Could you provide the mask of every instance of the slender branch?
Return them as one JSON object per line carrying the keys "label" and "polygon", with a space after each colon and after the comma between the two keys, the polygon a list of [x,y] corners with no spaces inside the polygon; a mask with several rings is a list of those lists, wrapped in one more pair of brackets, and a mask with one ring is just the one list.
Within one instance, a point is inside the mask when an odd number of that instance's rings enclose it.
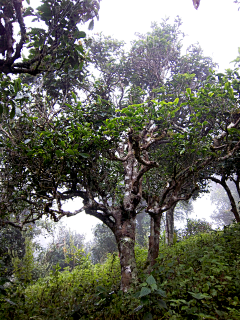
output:
{"label": "slender branch", "polygon": [[84,206],[79,209],[74,211],[74,212],[59,210],[52,210],[50,211],[58,214],[60,215],[57,217],[57,221],[59,221],[62,217],[66,216],[69,217],[77,215],[77,214],[82,212],[88,207]]}
{"label": "slender branch", "polygon": [[4,129],[3,128],[1,123],[0,126],[0,130],[11,140],[14,145],[16,145],[15,141],[14,140],[10,134]]}
{"label": "slender branch", "polygon": [[110,151],[108,151],[108,153],[110,157],[109,159],[115,161],[123,162],[127,161],[130,156],[132,155],[132,151],[129,151],[127,155],[125,156],[127,157],[122,158],[118,157],[115,155]]}
{"label": "slender branch", "polygon": [[217,137],[214,140],[214,142],[212,148],[214,149],[218,147],[219,147],[219,143],[224,137],[228,135],[228,130],[234,128],[236,128],[240,122],[240,115],[238,119],[235,123],[232,123],[228,126],[227,126],[226,130]]}
{"label": "slender branch", "polygon": [[135,152],[135,157],[139,163],[145,166],[152,167],[150,168],[157,167],[159,166],[157,162],[153,161],[149,161],[142,158],[141,155],[141,149],[139,144],[139,140],[137,139],[138,137],[134,139],[134,144],[133,142],[132,146]]}
{"label": "slender branch", "polygon": [[22,13],[22,1],[17,0],[13,0],[13,4],[15,9],[17,18],[20,27],[21,37],[21,38],[19,42],[16,46],[16,50],[14,55],[11,60],[11,64],[17,59],[21,57],[21,51],[26,40],[26,29],[23,18]]}
{"label": "slender branch", "polygon": [[238,142],[232,150],[227,153],[228,154],[222,157],[218,158],[218,161],[222,161],[227,159],[231,157],[239,148],[240,150],[240,139]]}

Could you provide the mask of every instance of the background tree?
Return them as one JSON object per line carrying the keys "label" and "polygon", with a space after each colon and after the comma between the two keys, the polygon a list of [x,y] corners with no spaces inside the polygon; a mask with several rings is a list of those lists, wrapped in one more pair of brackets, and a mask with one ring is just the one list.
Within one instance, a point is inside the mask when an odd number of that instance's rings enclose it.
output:
{"label": "background tree", "polygon": [[212,231],[212,227],[210,223],[204,220],[200,219],[187,219],[187,223],[184,229],[181,230],[180,233],[178,231],[178,236],[180,236],[182,238],[188,238],[191,236],[192,236],[196,235],[200,233],[204,233]]}
{"label": "background tree", "polygon": [[0,229],[0,250],[1,262],[4,267],[1,271],[1,277],[5,276],[12,276],[13,272],[12,258],[17,255],[21,260],[24,256],[25,252],[25,247],[24,238],[21,231],[20,230],[10,226],[5,226]]}
{"label": "background tree", "polygon": [[91,257],[93,263],[102,263],[106,260],[107,256],[108,253],[113,254],[113,253],[118,251],[117,246],[116,240],[113,233],[112,232],[106,225],[102,224],[97,224],[93,230],[93,233],[94,237],[91,243],[90,242],[91,249],[90,247]]}
{"label": "background tree", "polygon": [[[113,96],[118,96],[117,105],[121,108],[130,103],[139,103],[156,97],[160,100],[173,101],[173,97],[178,97],[181,102],[187,101],[184,91],[188,88],[195,90],[199,89],[210,74],[209,68],[213,68],[215,65],[211,59],[203,56],[201,48],[197,46],[193,46],[189,47],[186,56],[180,56],[182,34],[179,28],[181,24],[180,19],[176,19],[174,25],[170,25],[166,20],[159,24],[152,24],[152,31],[144,35],[138,35],[138,39],[132,43],[132,47],[128,55],[123,53],[123,43],[114,41],[109,38],[105,38],[101,35],[91,42],[91,49],[93,52],[95,67],[100,71],[101,82],[106,84],[105,88],[108,93],[108,97]],[[181,117],[181,113],[176,112],[176,119]],[[149,108],[152,102],[148,102]],[[159,233],[155,238],[159,239]],[[153,245],[157,251],[157,245]],[[115,49],[117,54],[112,53]],[[160,219],[157,224],[160,226]],[[111,60],[111,64],[106,62]],[[97,52],[100,52],[100,57]]]}
{"label": "background tree", "polygon": [[[238,199],[240,196],[240,178],[239,155],[238,151],[233,159],[226,159],[218,164],[218,166],[215,166],[213,170],[209,167],[208,171],[209,175],[205,177],[221,185],[224,189],[229,199],[231,206],[231,210],[237,222],[240,222],[239,208],[236,199],[235,199],[231,189],[228,187],[227,182],[229,180],[233,182],[235,186],[235,189],[238,195]],[[222,115],[220,119],[216,120],[220,123],[226,121],[226,117],[228,117],[229,121],[228,131],[226,134],[226,140],[230,143],[234,143],[235,141],[239,141],[239,133],[238,129],[240,121],[239,114],[239,107],[233,111],[233,109],[226,109]],[[218,74],[219,81],[226,90],[232,86],[232,92],[229,99],[228,104],[231,105],[234,100],[239,104],[240,93],[240,89],[238,84],[239,80],[239,75],[237,70],[227,70],[226,75]],[[229,131],[232,133],[231,138],[227,136]],[[217,148],[218,141],[216,138],[215,143]]]}
{"label": "background tree", "polygon": [[[211,183],[211,189],[210,198],[212,203],[215,207],[215,208],[211,217],[216,225],[217,224],[218,227],[228,225],[232,223],[234,219],[234,216],[231,210],[231,204],[230,202],[227,194],[223,187],[218,183]],[[239,197],[236,191],[234,183],[228,180],[226,183],[237,204],[238,204],[239,200]]]}
{"label": "background tree", "polygon": [[[198,188],[205,168],[218,163],[234,156],[240,145],[239,140],[231,140],[234,134],[230,129],[230,120],[224,113],[226,109],[235,112],[238,108],[238,103],[232,83],[226,80],[220,83],[214,73],[209,82],[204,83],[198,92],[193,93],[189,87],[182,95],[183,100],[171,96],[163,102],[161,93],[155,100],[147,100],[147,95],[145,102],[118,109],[110,95],[107,99],[102,96],[101,78],[93,83],[93,95],[89,98],[73,95],[71,104],[67,103],[62,105],[45,103],[45,108],[38,107],[47,95],[38,96],[38,104],[31,104],[31,113],[26,111],[13,122],[4,122],[2,137],[4,144],[2,160],[4,171],[2,186],[6,193],[4,209],[1,213],[2,223],[14,225],[21,228],[24,224],[36,221],[45,214],[56,222],[64,216],[70,216],[83,211],[98,218],[114,232],[120,255],[121,273],[121,290],[127,291],[132,282],[137,279],[136,263],[134,253],[136,230],[136,217],[140,212],[139,208],[146,200],[146,210],[151,216],[154,223],[151,229],[154,241],[150,241],[149,256],[152,264],[159,253],[155,241],[159,241],[159,224],[163,213],[179,201],[189,199]],[[83,207],[73,212],[64,211],[62,205],[68,200],[77,197],[83,198]],[[232,125],[238,130],[237,121]]]}
{"label": "background tree", "polygon": [[13,275],[14,269],[13,261],[16,260],[20,261],[24,258],[25,254],[26,245],[25,241],[29,245],[28,249],[36,256],[44,250],[38,241],[39,237],[44,237],[49,236],[53,233],[54,225],[49,221],[40,220],[33,224],[28,224],[21,230],[10,225],[2,225],[0,229],[0,238],[1,250],[0,248],[1,256],[1,263],[5,266],[1,271],[1,277],[5,276],[10,277]]}
{"label": "background tree", "polygon": [[81,259],[85,256],[84,247],[85,247],[84,236],[76,232],[72,232],[64,226],[60,226],[57,230],[57,234],[52,237],[52,241],[48,245],[47,249],[42,249],[38,255],[37,261],[40,265],[43,264],[48,265],[48,271],[52,270],[52,269],[57,263],[62,270],[67,267],[69,267],[71,271],[78,265],[82,263]]}

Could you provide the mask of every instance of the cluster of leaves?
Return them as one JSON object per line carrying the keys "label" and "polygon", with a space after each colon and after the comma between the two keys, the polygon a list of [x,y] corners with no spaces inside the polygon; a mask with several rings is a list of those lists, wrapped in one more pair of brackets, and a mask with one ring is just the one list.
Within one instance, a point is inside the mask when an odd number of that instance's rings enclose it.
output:
{"label": "cluster of leaves", "polygon": [[[83,65],[84,55],[82,44],[79,39],[86,37],[85,32],[79,31],[77,25],[79,23],[83,23],[90,20],[89,28],[92,29],[94,24],[94,17],[98,18],[99,2],[96,0],[77,0],[53,1],[45,0],[41,1],[40,6],[35,10],[29,6],[30,1],[28,0],[25,8],[21,1],[14,0],[12,1],[2,1],[0,8],[1,17],[0,26],[0,40],[1,46],[0,53],[3,57],[0,61],[0,71],[6,74],[12,73],[15,74],[27,73],[32,75],[36,75],[45,71],[54,71],[60,69],[68,64],[74,67],[78,66],[79,64]],[[20,40],[18,41],[14,34],[16,24],[18,24],[20,31]],[[33,17],[31,26],[27,29],[25,23],[28,16]],[[29,49],[27,58],[21,52],[25,45]],[[22,58],[21,62],[15,63],[18,58]],[[4,23],[2,25],[2,18]]]}
{"label": "cluster of leaves", "polygon": [[56,237],[53,237],[51,241],[46,249],[41,249],[37,257],[37,261],[39,266],[47,266],[47,270],[51,270],[54,265],[58,264],[62,272],[67,266],[71,270],[75,268],[78,265],[82,265],[82,264],[86,257],[84,250],[84,236],[76,232],[72,232],[65,227],[61,225],[58,229],[58,233]]}
{"label": "cluster of leaves", "polygon": [[196,235],[200,233],[205,233],[209,232],[213,230],[211,224],[208,222],[204,220],[198,219],[189,219],[188,217],[187,222],[185,228],[181,230],[179,230],[178,235],[178,237],[182,239],[184,238],[188,238],[191,236]]}
{"label": "cluster of leaves", "polygon": [[[98,318],[105,319],[166,319],[227,319],[238,320],[240,315],[240,258],[239,254],[240,244],[240,227],[238,223],[229,227],[225,227],[223,231],[201,234],[180,242],[171,247],[162,246],[158,260],[151,275],[144,273],[143,261],[146,261],[146,250],[136,247],[136,257],[138,268],[142,270],[139,274],[139,281],[125,296],[119,289],[120,272],[118,258],[115,254],[109,256],[107,260],[103,265],[90,263],[74,268],[70,273],[68,268],[60,273],[59,264],[54,268],[50,276],[40,279],[36,282],[25,287],[19,286],[6,288],[7,298],[1,305],[1,313],[5,319],[28,319],[34,316],[45,320],[50,319],[94,319]],[[17,291],[13,294],[13,288]]]}
{"label": "cluster of leaves", "polygon": [[8,76],[6,76],[2,74],[0,74],[0,83],[1,87],[0,94],[0,122],[2,122],[2,115],[7,116],[11,119],[13,119],[15,115],[19,115],[21,110],[23,106],[30,98],[31,97],[27,85],[21,83],[21,79],[20,78],[14,79],[12,79]]}
{"label": "cluster of leaves", "polygon": [[[112,64],[109,48],[114,52],[114,42],[108,39],[105,43],[105,51],[97,66],[101,73],[99,81],[92,82],[88,79],[89,94],[85,100],[83,89],[77,98],[76,94],[60,103],[53,93],[44,89],[40,95],[35,92],[33,102],[26,107],[16,122],[5,121],[0,138],[5,146],[2,161],[4,200],[1,210],[3,214],[2,223],[15,225],[21,228],[27,223],[37,221],[44,213],[56,222],[65,215],[69,216],[84,211],[97,217],[117,234],[117,229],[126,230],[118,224],[118,220],[127,224],[127,219],[134,219],[138,211],[137,206],[143,198],[148,201],[148,211],[159,216],[178,201],[189,198],[201,183],[201,174],[208,164],[225,157],[231,157],[239,147],[238,132],[239,77],[236,70],[225,75],[211,73],[210,78],[208,67],[214,65],[212,61],[201,56],[201,50],[192,47],[197,63],[187,56],[181,58],[180,51],[179,27],[181,22],[177,19],[172,27],[164,21],[160,26],[155,24],[151,33],[139,37],[133,44],[128,56],[124,71],[120,72],[123,63],[122,44],[117,44],[118,51]],[[32,34],[33,52],[30,50],[30,58],[34,59],[36,48],[40,45],[46,52],[43,60],[48,66],[57,63],[57,68],[61,67],[63,57],[69,57],[68,66],[72,68],[78,67],[78,63],[67,54],[68,44],[74,44],[79,34],[75,29],[68,36],[71,41],[66,43],[64,26],[69,29],[72,17],[67,10],[64,15],[60,9],[53,13],[49,0],[38,9],[42,20],[51,29],[56,21],[50,21],[57,11],[63,15],[63,33],[55,31],[45,35],[44,29]],[[76,197],[82,197],[84,207],[73,213],[63,211],[62,204],[67,200]],[[60,50],[49,56],[45,41],[47,39],[51,48],[59,38]],[[119,89],[123,93],[115,104],[114,97]],[[64,92],[62,88],[60,96],[69,95],[69,86]],[[158,205],[157,212],[152,206],[158,196]],[[135,169],[135,175],[127,171]],[[76,1],[74,8],[80,10]],[[135,230],[131,228],[133,240]],[[74,17],[73,26],[78,17]],[[121,219],[116,219],[117,215],[121,215]],[[134,179],[131,183],[127,177]],[[130,167],[126,161],[131,162]]]}

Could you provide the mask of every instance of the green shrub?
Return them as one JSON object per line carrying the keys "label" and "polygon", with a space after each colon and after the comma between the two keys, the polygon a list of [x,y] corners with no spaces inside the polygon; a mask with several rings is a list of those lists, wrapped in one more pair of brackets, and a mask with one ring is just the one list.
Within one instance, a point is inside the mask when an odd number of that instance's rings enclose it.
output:
{"label": "green shrub", "polygon": [[178,319],[213,319],[240,320],[240,224],[235,224],[221,231],[198,235],[177,243],[171,247],[161,246],[159,257],[150,275],[144,271],[147,255],[147,251],[141,248],[136,247],[136,258],[139,270],[139,283],[134,285],[126,295],[119,291],[120,275],[119,259],[117,255],[108,255],[107,261],[103,264],[92,265],[90,261],[83,266],[77,266],[70,272],[68,268],[61,273],[59,265],[55,267],[50,276],[41,279],[25,288],[18,286],[6,288],[7,296],[0,307],[3,319],[14,319],[19,320],[36,319],[40,320],[61,319],[77,320],[88,319],[122,319],[145,319],[167,319],[171,320]]}

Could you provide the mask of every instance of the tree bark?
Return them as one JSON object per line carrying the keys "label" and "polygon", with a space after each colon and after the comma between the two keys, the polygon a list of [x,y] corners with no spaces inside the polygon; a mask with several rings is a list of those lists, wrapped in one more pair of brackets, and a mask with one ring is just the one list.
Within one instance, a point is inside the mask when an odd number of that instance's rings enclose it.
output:
{"label": "tree bark", "polygon": [[148,261],[150,268],[155,264],[159,253],[159,246],[160,230],[160,226],[161,222],[162,214],[159,214],[155,215],[151,215],[150,230],[149,242],[148,257]]}
{"label": "tree bark", "polygon": [[231,204],[231,210],[233,213],[237,222],[239,223],[240,222],[240,218],[236,203],[235,204],[235,200],[232,194],[230,189],[227,185],[226,181],[224,180],[222,184],[223,187],[227,193],[229,199]]}
{"label": "tree bark", "polygon": [[235,218],[238,223],[240,222],[240,216],[238,210],[237,205],[229,187],[228,186],[226,182],[226,180],[224,176],[222,176],[220,180],[214,177],[209,177],[209,179],[210,179],[216,183],[220,184],[225,190],[228,196],[231,206],[231,210],[233,213]]}
{"label": "tree bark", "polygon": [[172,245],[173,244],[174,230],[174,212],[176,204],[174,204],[166,213],[166,223],[165,227],[166,233],[166,242],[168,245]]}
{"label": "tree bark", "polygon": [[[113,230],[116,240],[118,247],[120,259],[121,271],[121,284],[120,288],[123,292],[127,292],[133,282],[137,280],[137,269],[135,255],[134,247],[135,243],[135,231],[136,227],[135,218],[130,217],[124,220],[119,221],[117,220]],[[122,213],[121,216],[125,216]]]}

